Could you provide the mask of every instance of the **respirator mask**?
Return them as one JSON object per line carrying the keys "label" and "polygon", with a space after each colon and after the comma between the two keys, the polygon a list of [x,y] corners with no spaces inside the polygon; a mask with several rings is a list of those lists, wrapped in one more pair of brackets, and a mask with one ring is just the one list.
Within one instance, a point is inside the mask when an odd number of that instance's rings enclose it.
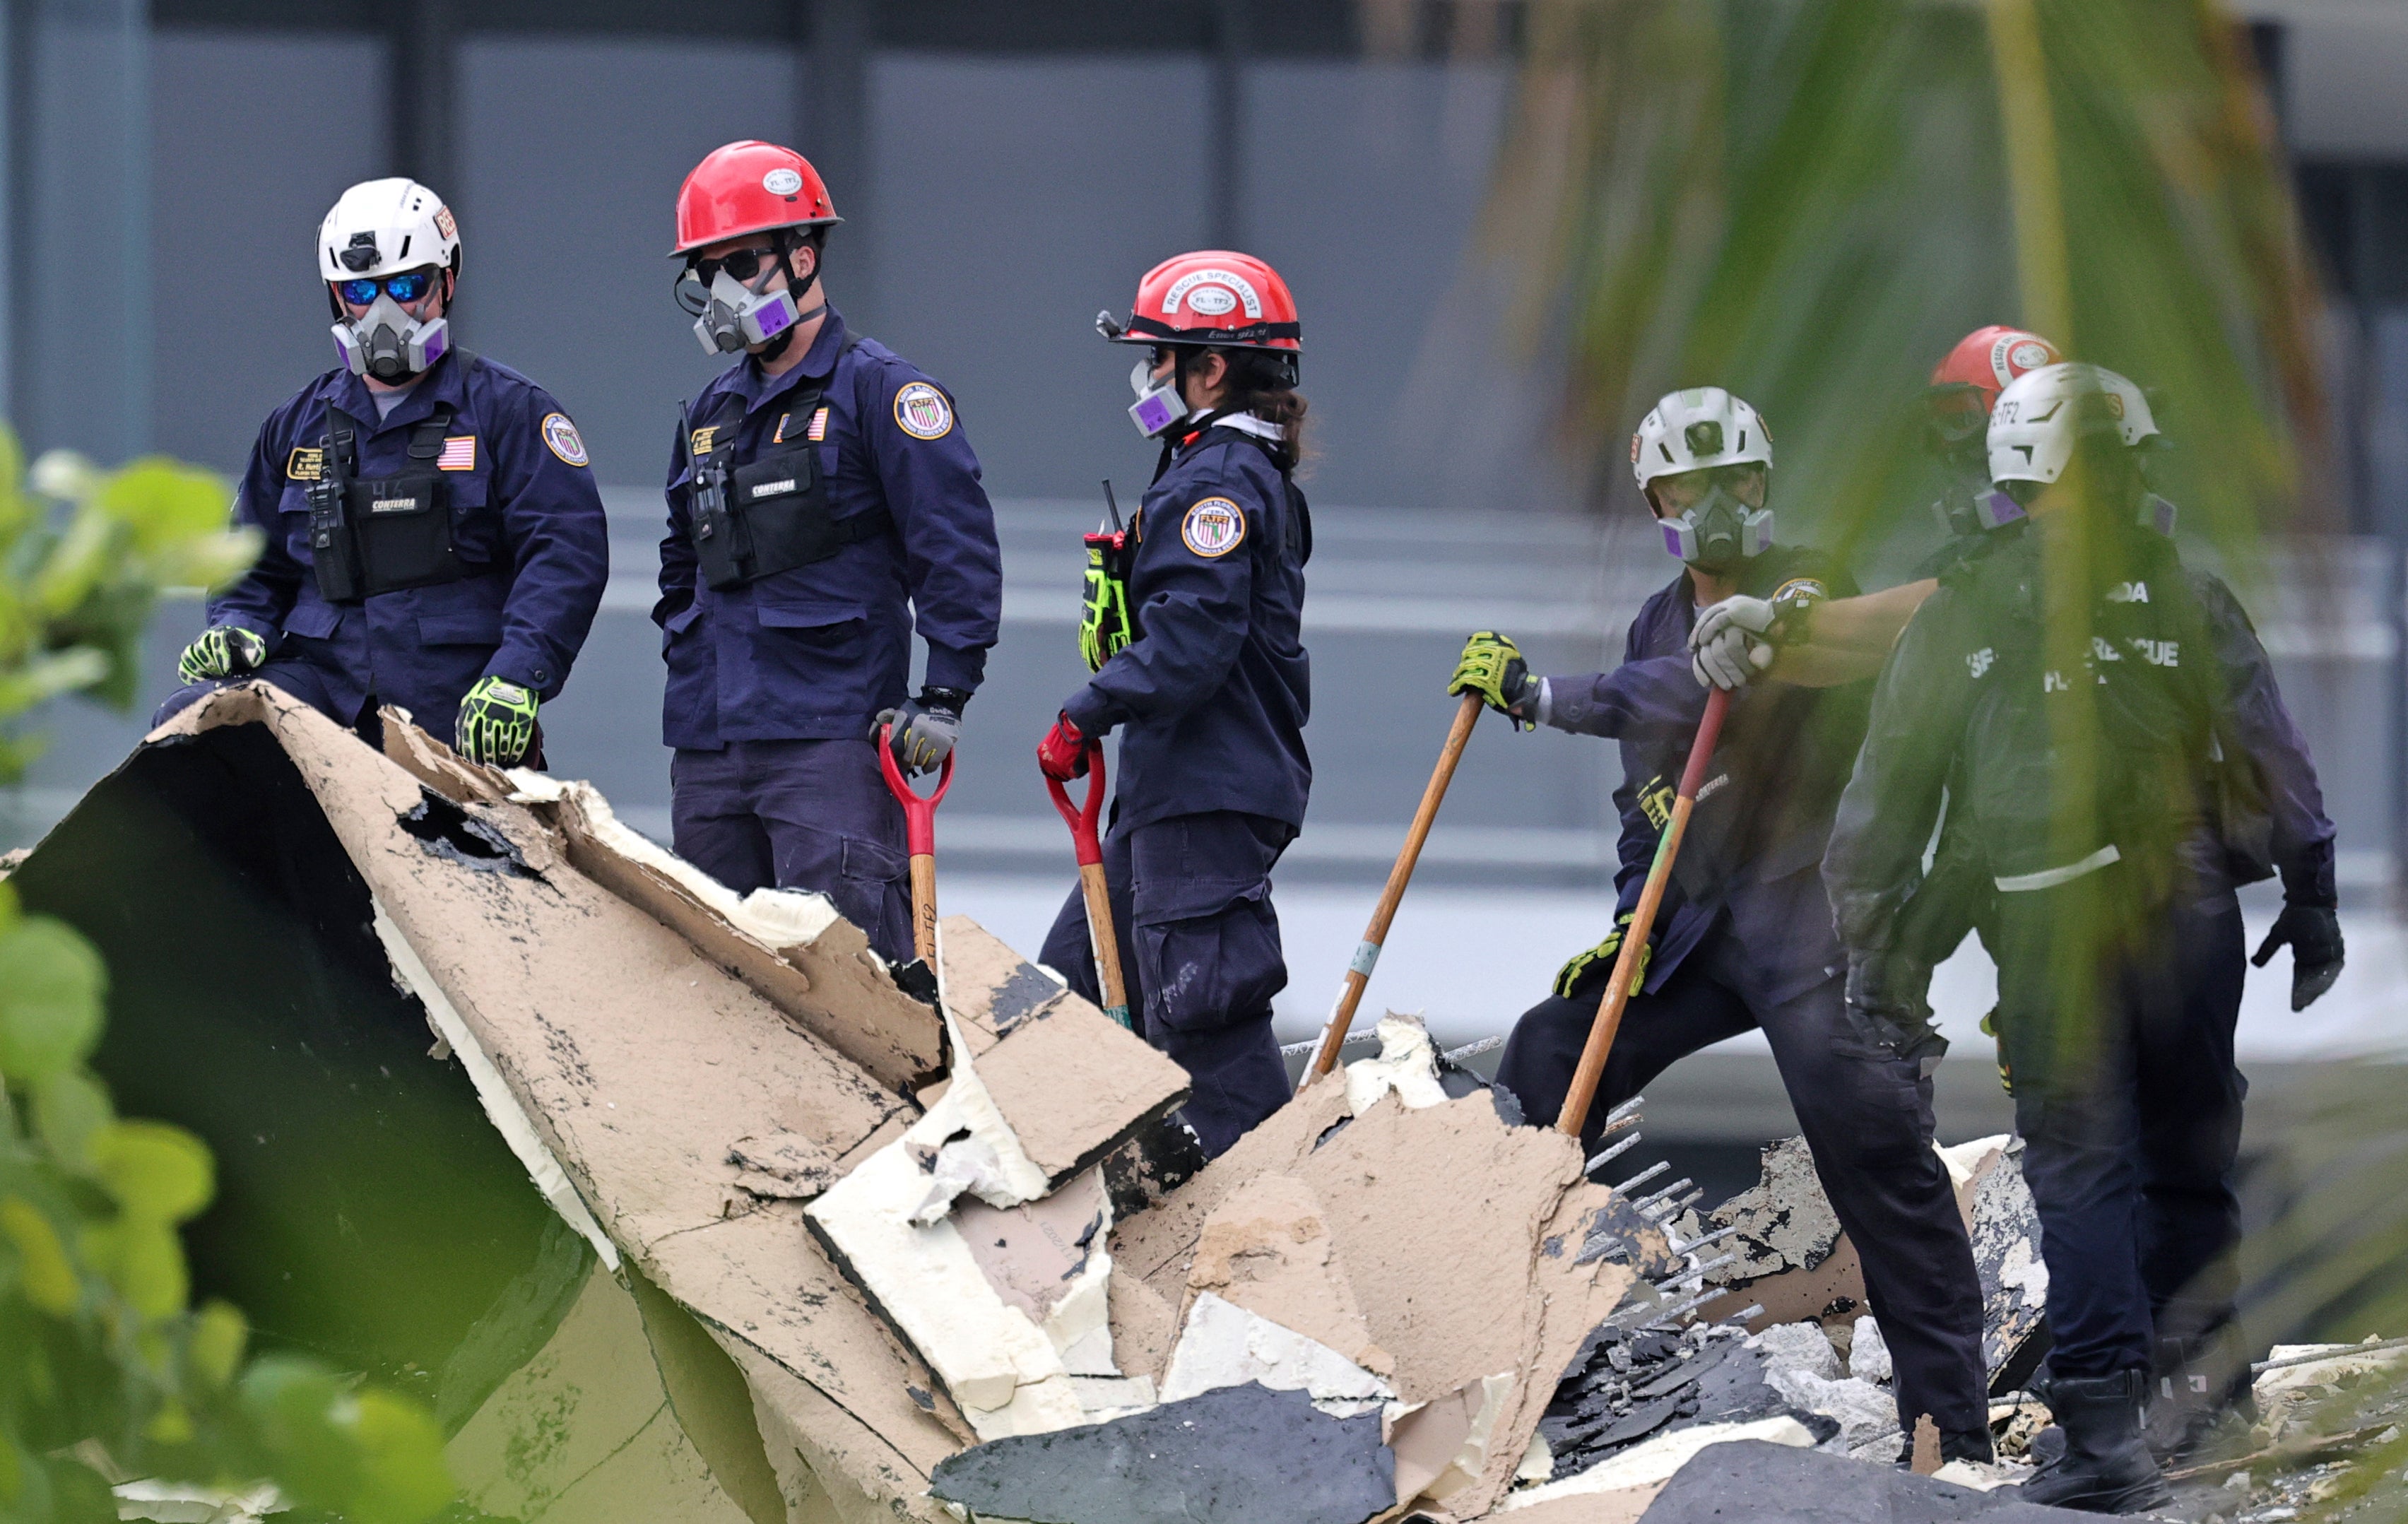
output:
{"label": "respirator mask", "polygon": [[440,275],[429,268],[382,278],[361,278],[336,282],[336,294],[346,306],[365,306],[367,309],[356,320],[337,321],[330,329],[345,366],[352,374],[395,385],[427,370],[450,350],[447,320],[440,318],[421,322],[406,309],[425,298]]}
{"label": "respirator mask", "polygon": [[1168,377],[1157,382],[1151,374],[1155,363],[1151,353],[1135,364],[1128,379],[1138,400],[1128,409],[1129,416],[1142,436],[1148,439],[1159,437],[1191,413],[1178,385],[1180,367],[1175,365]]}
{"label": "respirator mask", "polygon": [[1724,572],[1770,548],[1772,542],[1773,513],[1768,509],[1752,509],[1732,490],[1729,482],[1719,472],[1704,497],[1676,516],[1660,520],[1668,552],[1684,563],[1709,573]]}
{"label": "respirator mask", "polygon": [[675,295],[681,308],[696,316],[692,329],[707,354],[733,353],[773,341],[795,327],[800,316],[796,299],[812,282],[809,279],[775,291],[764,290],[787,252],[783,249],[735,251],[720,258],[696,260],[678,277]]}

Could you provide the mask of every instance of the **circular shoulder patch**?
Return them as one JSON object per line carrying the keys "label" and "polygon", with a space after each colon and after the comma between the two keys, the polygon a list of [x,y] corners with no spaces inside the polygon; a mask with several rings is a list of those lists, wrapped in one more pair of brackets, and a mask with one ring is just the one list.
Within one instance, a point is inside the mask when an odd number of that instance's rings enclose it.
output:
{"label": "circular shoulder patch", "polygon": [[928,382],[916,381],[905,384],[896,395],[893,410],[896,424],[908,434],[922,440],[932,440],[944,437],[953,425],[953,413],[950,401],[939,389]]}
{"label": "circular shoulder patch", "polygon": [[573,467],[584,467],[591,464],[588,453],[574,424],[563,413],[552,412],[541,421],[540,433],[548,448],[562,461]]}
{"label": "circular shoulder patch", "polygon": [[1219,496],[1201,499],[1189,508],[1182,523],[1182,536],[1188,548],[1204,558],[1218,558],[1240,545],[1245,537],[1246,522],[1243,510],[1233,500]]}

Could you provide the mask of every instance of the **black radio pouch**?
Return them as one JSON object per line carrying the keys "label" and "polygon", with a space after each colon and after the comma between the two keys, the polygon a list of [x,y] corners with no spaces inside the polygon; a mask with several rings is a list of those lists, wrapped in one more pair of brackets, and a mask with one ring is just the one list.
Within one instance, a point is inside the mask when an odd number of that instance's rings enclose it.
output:
{"label": "black radio pouch", "polygon": [[[461,561],[452,543],[450,482],[437,466],[457,410],[451,403],[438,403],[427,419],[413,426],[408,449],[408,467],[396,476],[365,480],[356,478],[356,441],[363,425],[339,409],[329,410],[330,433],[324,438],[321,480],[309,488],[313,568],[321,596],[331,603],[351,603],[378,594],[463,580],[484,569]],[[453,364],[473,366],[475,357],[455,350]]]}
{"label": "black radio pouch", "polygon": [[[817,448],[807,440],[739,467],[729,466],[734,441],[699,455],[692,454],[692,434],[687,434],[692,486],[690,535],[704,583],[722,591],[830,557],[846,546],[885,533],[891,518],[877,510],[840,520],[833,516]],[[824,402],[825,387],[818,386],[797,394],[783,409],[791,418],[809,421]],[[860,341],[849,337],[845,350]]]}

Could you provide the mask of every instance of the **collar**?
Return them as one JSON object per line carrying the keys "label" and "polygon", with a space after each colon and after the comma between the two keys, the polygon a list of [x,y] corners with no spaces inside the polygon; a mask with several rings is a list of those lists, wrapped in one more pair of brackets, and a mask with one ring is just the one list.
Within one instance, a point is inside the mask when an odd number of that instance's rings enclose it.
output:
{"label": "collar", "polygon": [[1216,429],[1226,429],[1274,443],[1282,442],[1285,435],[1282,426],[1249,413],[1230,413],[1212,417],[1208,421],[1187,426],[1184,431],[1169,435],[1172,455],[1182,457]]}
{"label": "collar", "polygon": [[848,331],[843,319],[832,301],[824,304],[825,318],[800,363],[775,378],[766,375],[756,356],[747,355],[742,363],[725,373],[732,379],[728,389],[743,400],[747,413],[760,410],[793,389],[805,379],[823,383],[831,377]]}
{"label": "collar", "polygon": [[363,438],[372,438],[425,421],[438,401],[450,401],[455,413],[465,410],[466,366],[455,361],[456,350],[447,352],[393,409],[390,414],[380,420],[374,397],[364,379],[345,368],[329,372],[317,390],[318,398],[353,418],[365,431]]}

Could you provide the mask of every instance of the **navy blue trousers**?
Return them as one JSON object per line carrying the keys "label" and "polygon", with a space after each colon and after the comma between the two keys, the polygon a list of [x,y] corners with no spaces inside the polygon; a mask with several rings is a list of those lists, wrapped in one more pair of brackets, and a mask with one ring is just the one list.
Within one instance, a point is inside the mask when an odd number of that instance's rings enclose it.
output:
{"label": "navy blue trousers", "polygon": [[826,894],[843,916],[864,930],[876,952],[898,964],[913,957],[904,816],[882,779],[875,744],[865,739],[732,740],[720,750],[677,749],[671,762],[673,850],[740,895],[765,886]]}
{"label": "navy blue trousers", "polygon": [[2022,1166],[2042,1224],[2052,1372],[2077,1379],[2149,1367],[2156,1339],[2193,1340],[2231,1317],[2241,1219],[2234,1180],[2246,1085],[2234,1061],[2234,1032],[2245,970],[2240,907],[2229,890],[2193,905],[2150,903],[2121,863],[2056,889],[1999,895],[1995,923],[2000,970],[1999,1030],[2026,1148]]}
{"label": "navy blue trousers", "polygon": [[[1288,983],[1278,924],[1270,899],[1269,871],[1297,831],[1284,822],[1236,812],[1212,812],[1158,820],[1127,831],[1115,827],[1103,840],[1104,865],[1133,1023],[1140,1035],[1189,1072],[1194,1089],[1182,1113],[1210,1155],[1217,1157],[1289,1099],[1291,1088],[1272,1029],[1272,998]],[[1082,894],[1073,889],[1045,941],[1040,957],[1083,997],[1101,1003]]]}
{"label": "navy blue trousers", "polygon": [[[1986,1373],[1982,1351],[1982,1298],[1971,1247],[1944,1166],[1933,1150],[1932,1085],[1916,1062],[1894,1057],[1859,1036],[1844,1012],[1842,977],[1834,975],[1783,1001],[1765,998],[1766,975],[1755,966],[1726,916],[1656,989],[1629,1000],[1587,1120],[1584,1146],[1594,1149],[1607,1111],[1633,1096],[1674,1061],[1715,1042],[1760,1027],[1770,1045],[1825,1190],[1860,1258],[1868,1297],[1892,1354],[1902,1428],[1928,1412],[1944,1431],[1966,1432],[1987,1428]],[[1611,970],[1600,964],[1567,999],[1552,995],[1519,1018],[1501,1056],[1498,1076],[1535,1125],[1548,1125],[1558,1115]]]}

